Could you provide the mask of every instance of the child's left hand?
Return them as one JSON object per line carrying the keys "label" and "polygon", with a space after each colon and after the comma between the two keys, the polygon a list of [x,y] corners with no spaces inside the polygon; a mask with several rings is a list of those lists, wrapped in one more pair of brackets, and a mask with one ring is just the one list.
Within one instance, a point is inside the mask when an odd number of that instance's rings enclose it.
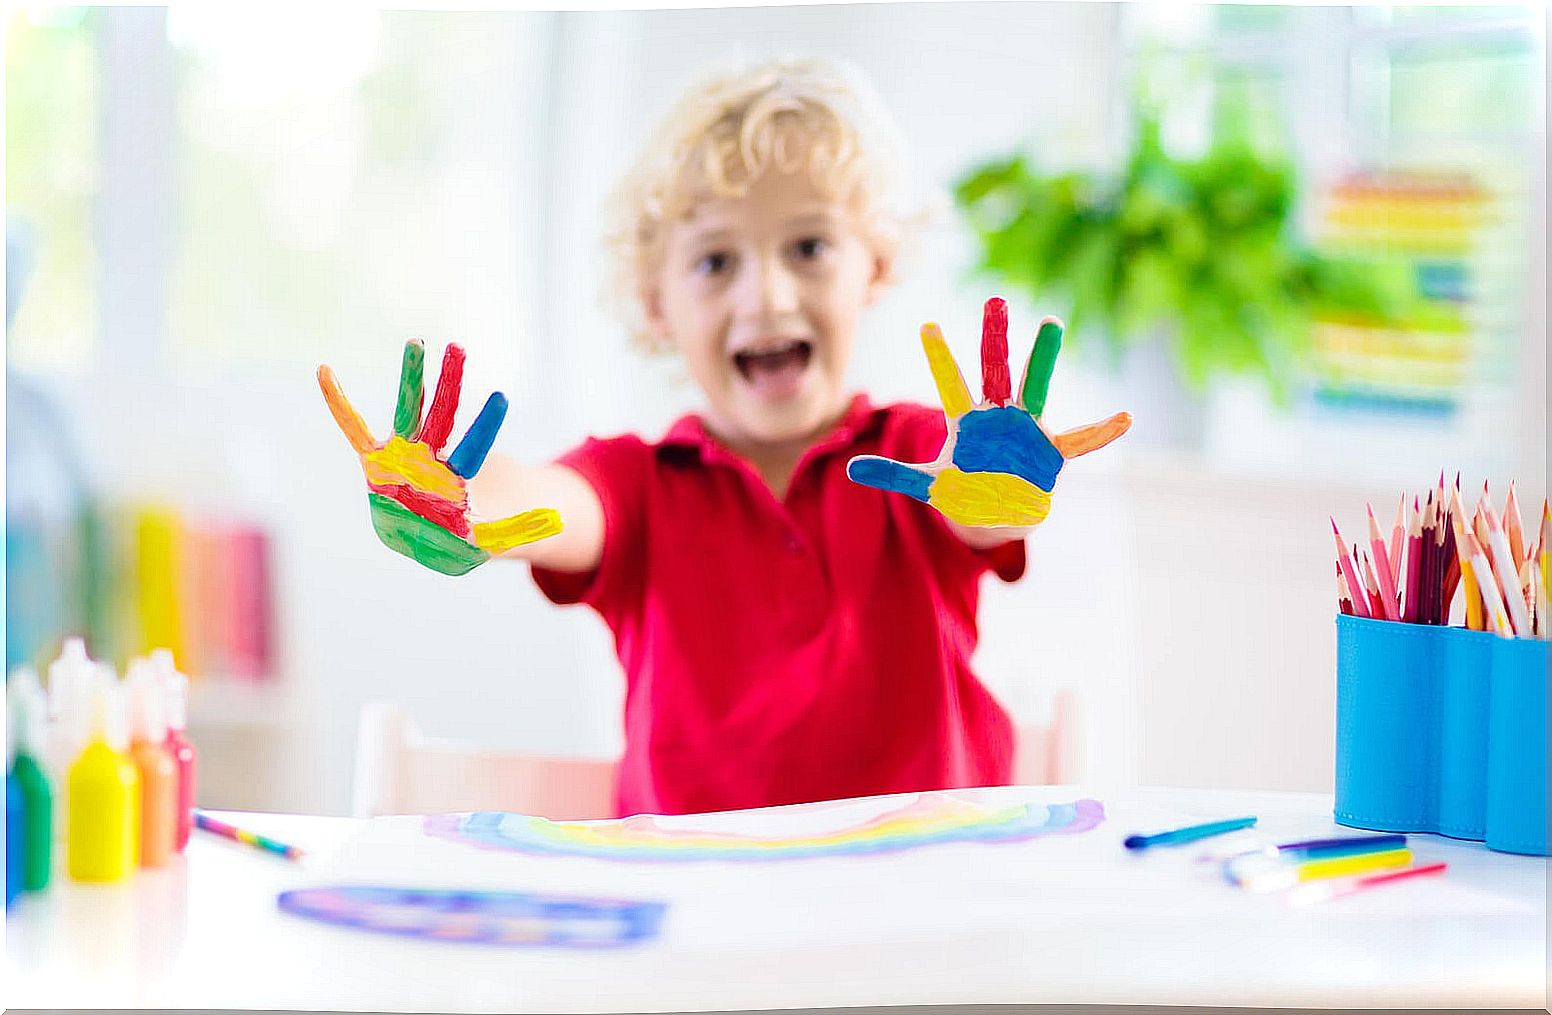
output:
{"label": "child's left hand", "polygon": [[975,403],[937,325],[925,323],[920,334],[947,420],[948,437],[936,462],[912,465],[879,456],[857,456],[848,463],[848,477],[863,485],[906,494],[932,506],[953,522],[973,527],[1024,527],[1037,525],[1048,515],[1055,479],[1066,461],[1102,447],[1128,431],[1132,416],[1122,411],[1103,421],[1049,437],[1040,422],[1050,379],[1061,343],[1062,323],[1054,317],[1043,319],[1020,385],[1020,398],[1011,399],[1007,341],[1007,304],[995,296],[985,304],[982,343],[983,402]]}

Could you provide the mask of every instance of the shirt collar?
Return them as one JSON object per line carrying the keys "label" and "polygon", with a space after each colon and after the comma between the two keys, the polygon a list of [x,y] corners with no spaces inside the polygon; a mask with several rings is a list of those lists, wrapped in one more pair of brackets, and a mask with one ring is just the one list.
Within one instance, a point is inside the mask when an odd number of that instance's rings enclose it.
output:
{"label": "shirt collar", "polygon": [[[843,448],[871,430],[881,410],[873,405],[865,392],[854,395],[848,407],[836,425],[805,452],[805,458]],[[725,457],[738,457],[709,432],[701,415],[692,412],[681,417],[670,426],[659,443],[660,447],[686,447],[700,452],[704,460],[719,455]]]}

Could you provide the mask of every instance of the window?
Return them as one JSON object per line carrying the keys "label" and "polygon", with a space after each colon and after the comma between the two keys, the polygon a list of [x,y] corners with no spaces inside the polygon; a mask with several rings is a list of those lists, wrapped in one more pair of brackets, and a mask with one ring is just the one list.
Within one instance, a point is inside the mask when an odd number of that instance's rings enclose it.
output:
{"label": "window", "polygon": [[[91,215],[98,174],[96,132],[98,82],[94,11],[82,8],[45,8],[34,12],[12,11],[7,25],[6,154],[8,240],[20,239],[20,263],[8,267],[8,312],[19,294],[11,289],[20,280],[26,298],[16,302],[16,317],[7,335],[8,360],[23,367],[68,368],[84,365],[95,347],[95,259]],[[26,279],[14,279],[18,268],[25,268]]]}
{"label": "window", "polygon": [[543,15],[501,13],[448,15],[315,9],[304,32],[258,7],[244,11],[217,7],[170,11],[167,33],[177,73],[176,156],[181,181],[170,286],[170,350],[180,362],[381,360],[403,336],[423,336],[433,348],[452,339],[470,346],[483,370],[510,370],[521,325],[523,272],[517,239],[525,210],[516,205],[525,150],[536,147],[522,113],[523,37]]}

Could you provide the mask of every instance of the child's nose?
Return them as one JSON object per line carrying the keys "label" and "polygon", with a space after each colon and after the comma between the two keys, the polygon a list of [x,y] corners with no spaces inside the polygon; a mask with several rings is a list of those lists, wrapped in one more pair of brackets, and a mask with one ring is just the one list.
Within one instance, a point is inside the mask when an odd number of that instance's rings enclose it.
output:
{"label": "child's nose", "polygon": [[751,309],[768,318],[778,317],[797,310],[797,281],[790,269],[778,256],[759,260],[757,271],[752,273],[749,301]]}

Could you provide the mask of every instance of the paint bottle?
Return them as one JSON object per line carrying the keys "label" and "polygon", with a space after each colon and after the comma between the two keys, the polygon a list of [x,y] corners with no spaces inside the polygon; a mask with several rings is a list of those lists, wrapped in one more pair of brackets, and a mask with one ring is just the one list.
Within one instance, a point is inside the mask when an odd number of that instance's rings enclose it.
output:
{"label": "paint bottle", "polygon": [[52,845],[54,832],[53,795],[44,764],[46,737],[46,697],[32,668],[24,668],[13,673],[7,685],[8,709],[15,724],[15,752],[11,770],[21,795],[23,851],[22,888],[27,891],[39,891],[47,886],[52,870]]}
{"label": "paint bottle", "polygon": [[96,677],[96,665],[88,656],[83,638],[72,637],[65,640],[60,655],[50,664],[48,672],[48,718],[45,750],[47,775],[56,789],[54,803],[54,835],[63,838],[66,823],[69,767],[85,745],[89,726],[91,687]]}
{"label": "paint bottle", "polygon": [[186,848],[192,828],[196,778],[196,750],[186,735],[187,720],[188,678],[177,671],[171,651],[158,648],[150,657],[162,682],[165,706],[164,715],[167,727],[166,746],[176,765],[178,774],[178,789],[176,801],[175,848],[180,853]]}
{"label": "paint bottle", "polygon": [[72,636],[64,641],[60,655],[48,667],[48,713],[49,723],[47,752],[49,773],[60,780],[83,745],[78,739],[82,732],[80,724],[88,701],[96,666],[87,653],[83,639]]}
{"label": "paint bottle", "polygon": [[125,752],[127,734],[121,690],[109,666],[101,666],[93,683],[89,709],[90,723],[87,744],[69,768],[67,783],[67,870],[74,880],[107,882],[119,880],[131,873],[138,861],[140,820],[140,789],[137,769]]}
{"label": "paint bottle", "polygon": [[[12,760],[14,753],[14,736],[8,735],[6,739],[5,808],[6,822],[4,888],[5,909],[9,909],[21,892],[23,883],[25,824],[21,789],[14,775]],[[15,727],[13,719],[7,726]]]}
{"label": "paint bottle", "polygon": [[150,660],[133,660],[126,678],[130,732],[130,755],[138,771],[141,793],[140,866],[157,867],[164,865],[175,851],[177,798],[179,789],[178,768],[166,740],[165,698],[161,682]]}

